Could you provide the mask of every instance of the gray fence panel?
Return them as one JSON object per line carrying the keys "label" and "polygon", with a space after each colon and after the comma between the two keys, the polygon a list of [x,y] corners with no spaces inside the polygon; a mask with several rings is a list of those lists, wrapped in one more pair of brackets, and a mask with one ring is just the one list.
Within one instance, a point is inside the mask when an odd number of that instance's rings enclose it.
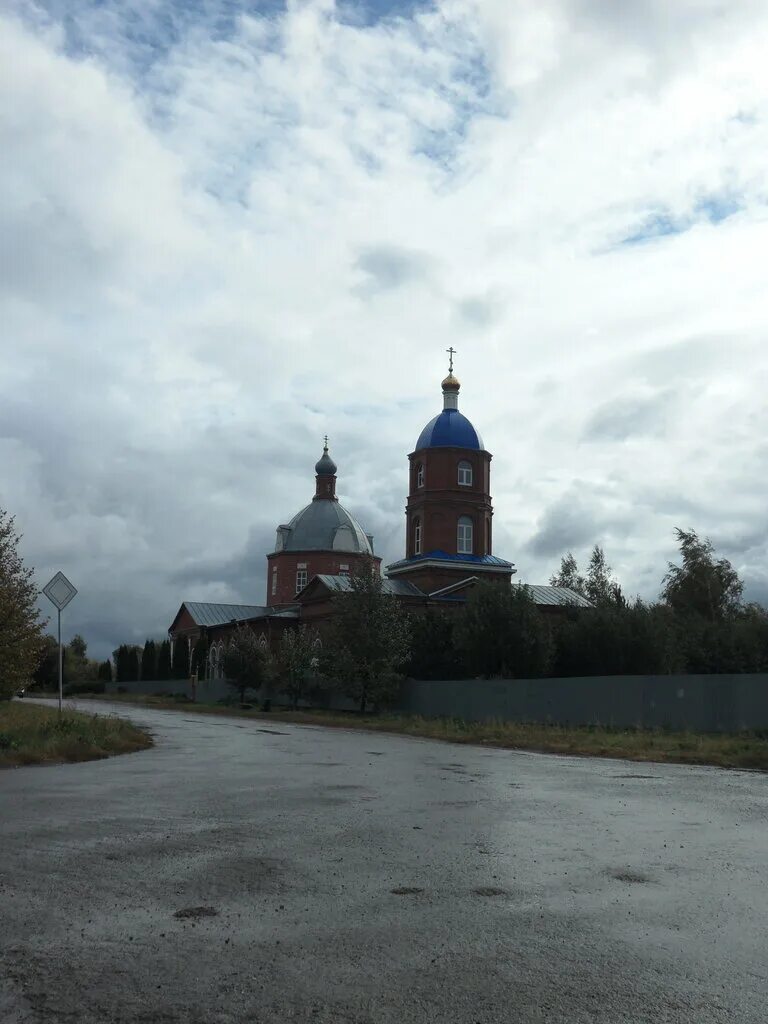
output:
{"label": "gray fence panel", "polygon": [[[497,680],[449,680],[441,681],[407,680],[403,683],[399,700],[393,710],[428,717],[450,717],[473,721],[489,720],[653,728],[715,732],[768,729],[768,674],[621,676]],[[122,684],[129,693],[153,694],[167,692],[193,694],[188,681],[166,680]],[[212,703],[235,692],[223,679],[198,682],[195,699]],[[355,704],[339,694],[324,694],[321,705],[334,710],[356,710]],[[254,704],[269,695],[275,707],[289,703],[283,694],[248,694]],[[107,684],[107,692],[116,692],[118,683]]]}

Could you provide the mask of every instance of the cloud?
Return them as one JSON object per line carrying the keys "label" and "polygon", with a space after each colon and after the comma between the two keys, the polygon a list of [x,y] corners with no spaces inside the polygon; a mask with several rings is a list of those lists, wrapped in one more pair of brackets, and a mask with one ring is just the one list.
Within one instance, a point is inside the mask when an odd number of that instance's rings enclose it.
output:
{"label": "cloud", "polygon": [[662,391],[655,394],[642,397],[638,396],[627,396],[614,399],[598,407],[591,415],[583,433],[583,439],[589,441],[621,442],[634,437],[664,436],[667,419],[674,405],[675,397],[671,391]]}
{"label": "cloud", "polygon": [[356,289],[360,295],[371,295],[377,292],[392,290],[427,276],[430,260],[422,254],[393,246],[382,245],[365,247],[355,259],[355,267],[365,275],[365,282]]}
{"label": "cloud", "polygon": [[408,451],[439,405],[446,348],[457,348],[462,405],[491,449],[496,547],[532,583],[547,579],[568,546],[581,554],[600,541],[628,591],[654,596],[680,523],[708,534],[760,592],[768,571],[764,544],[768,369],[763,254],[768,244],[765,155],[768,138],[768,15],[763,4],[551,2],[513,5],[504,0],[346,5],[320,0],[251,5],[215,0],[203,4],[16,0],[0,16],[0,452],[5,468],[3,498],[24,531],[23,550],[42,584],[61,568],[80,589],[64,620],[102,655],[125,640],[164,632],[181,600],[212,596],[259,603],[274,529],[310,500],[322,436],[329,432],[343,501],[375,535],[385,562],[401,557]]}

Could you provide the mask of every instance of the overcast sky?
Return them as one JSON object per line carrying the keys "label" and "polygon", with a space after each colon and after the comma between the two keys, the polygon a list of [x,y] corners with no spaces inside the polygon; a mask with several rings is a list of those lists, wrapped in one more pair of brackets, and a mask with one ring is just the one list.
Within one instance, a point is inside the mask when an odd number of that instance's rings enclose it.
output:
{"label": "overcast sky", "polygon": [[545,583],[568,548],[582,559],[599,542],[628,593],[656,597],[678,524],[709,536],[746,579],[749,597],[768,601],[768,205],[768,7],[763,0],[444,0],[440,2],[297,0],[243,4],[232,0],[49,0],[46,4],[5,0],[0,23],[0,504],[15,514],[40,585],[61,568],[81,591],[64,615],[65,635],[80,631],[102,658],[121,642],[163,635],[182,599],[263,603],[266,561],[275,533],[314,493],[313,466],[329,433],[341,500],[374,536],[385,562],[403,556],[408,454],[426,420],[440,410],[446,347],[455,346],[462,405],[493,454],[494,552],[513,561],[526,582]]}

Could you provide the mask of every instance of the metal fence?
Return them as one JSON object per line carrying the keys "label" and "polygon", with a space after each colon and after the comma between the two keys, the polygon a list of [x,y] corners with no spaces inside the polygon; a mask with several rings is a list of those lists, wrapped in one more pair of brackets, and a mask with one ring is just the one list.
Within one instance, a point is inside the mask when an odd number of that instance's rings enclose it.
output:
{"label": "metal fence", "polygon": [[[732,732],[768,729],[768,674],[731,674],[727,675],[617,676],[529,679],[457,680],[439,681],[405,680],[400,696],[392,710],[429,717],[451,717],[471,721],[498,720],[622,727],[685,729],[703,732]],[[195,692],[186,680],[164,680],[120,684],[130,693],[182,693],[201,702],[213,702],[236,694],[225,680],[198,681]],[[320,706],[340,710],[352,710],[355,704],[340,695],[325,692]],[[287,697],[278,693],[270,693],[273,705],[288,704]],[[116,692],[118,684],[107,684],[107,692]],[[267,695],[254,695],[254,702]]]}

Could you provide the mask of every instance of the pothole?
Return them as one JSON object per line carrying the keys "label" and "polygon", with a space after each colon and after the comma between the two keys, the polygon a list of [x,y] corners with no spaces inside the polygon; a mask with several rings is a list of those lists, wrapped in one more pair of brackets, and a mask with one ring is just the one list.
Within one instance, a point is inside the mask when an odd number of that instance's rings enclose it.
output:
{"label": "pothole", "polygon": [[484,886],[473,889],[474,894],[486,897],[507,895],[506,890],[498,887]]}
{"label": "pothole", "polygon": [[397,895],[413,895],[421,893],[424,891],[422,888],[405,886],[397,887],[390,890],[391,893]]}

